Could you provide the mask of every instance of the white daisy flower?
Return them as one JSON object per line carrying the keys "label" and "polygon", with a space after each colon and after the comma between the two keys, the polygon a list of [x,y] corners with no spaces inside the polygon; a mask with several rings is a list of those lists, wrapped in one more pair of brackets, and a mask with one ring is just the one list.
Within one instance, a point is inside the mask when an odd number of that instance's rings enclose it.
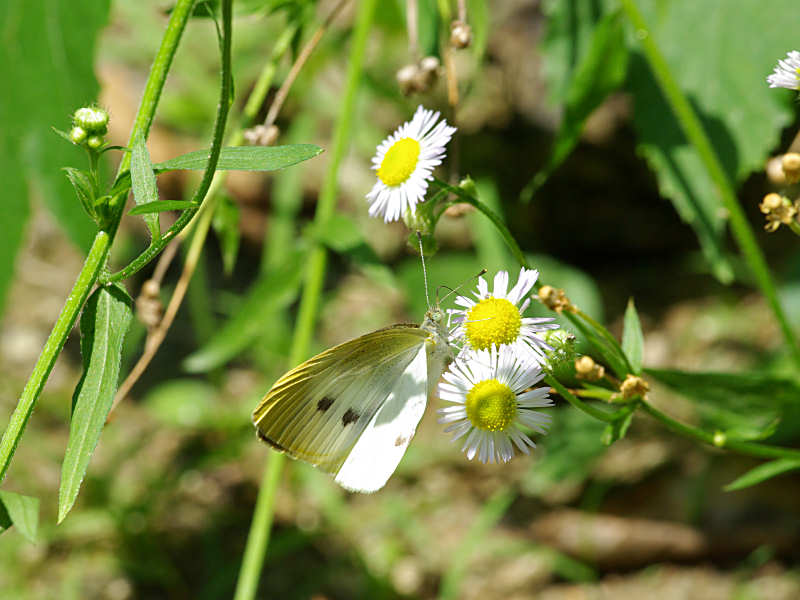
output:
{"label": "white daisy flower", "polygon": [[377,171],[378,180],[366,197],[369,204],[369,215],[375,217],[383,217],[386,222],[395,221],[401,218],[408,209],[412,214],[417,204],[423,201],[433,169],[442,162],[445,155],[445,148],[455,131],[455,127],[448,126],[445,120],[438,121],[441,113],[424,109],[420,104],[411,121],[403,124],[391,135],[378,146],[372,168]]}
{"label": "white daisy flower", "polygon": [[462,449],[470,461],[476,456],[484,463],[507,462],[514,456],[513,444],[526,455],[536,445],[519,427],[523,426],[540,433],[546,433],[551,421],[550,415],[535,409],[554,405],[548,395],[549,387],[529,389],[541,381],[543,374],[536,360],[531,356],[520,358],[510,351],[493,349],[489,351],[471,352],[456,359],[444,376],[444,381],[439,386],[440,399],[453,404],[439,410],[439,423],[448,424],[444,431],[454,433],[453,440],[464,438]]}
{"label": "white daisy flower", "polygon": [[796,51],[790,51],[784,60],[779,60],[772,74],[767,77],[767,81],[771,88],[781,87],[796,90],[800,90],[800,52]]}
{"label": "white daisy flower", "polygon": [[533,287],[538,277],[538,271],[526,269],[522,267],[516,285],[508,292],[509,276],[507,271],[499,271],[494,277],[494,289],[490,292],[486,280],[481,276],[478,281],[478,290],[474,295],[477,301],[465,296],[458,296],[454,302],[463,308],[449,310],[451,321],[455,326],[452,336],[455,341],[463,345],[463,349],[484,350],[494,347],[510,346],[517,355],[533,354],[540,363],[546,359],[544,350],[553,350],[538,334],[547,330],[559,328],[552,318],[536,318],[522,317],[530,302],[530,298],[525,298]]}

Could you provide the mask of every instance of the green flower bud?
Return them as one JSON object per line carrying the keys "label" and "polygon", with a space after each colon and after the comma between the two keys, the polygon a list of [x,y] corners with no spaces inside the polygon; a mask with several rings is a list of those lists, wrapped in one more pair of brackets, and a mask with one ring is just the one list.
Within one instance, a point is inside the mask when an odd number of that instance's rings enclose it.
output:
{"label": "green flower bud", "polygon": [[575,380],[576,375],[575,366],[576,352],[575,347],[576,339],[574,335],[569,332],[562,329],[558,329],[546,331],[543,335],[544,341],[553,349],[546,351],[547,360],[544,366],[545,370],[553,375],[560,380],[569,382]]}
{"label": "green flower bud", "polygon": [[79,126],[75,126],[70,130],[69,137],[72,142],[76,144],[80,144],[84,142],[87,138],[87,134],[86,130]]}
{"label": "green flower bud", "polygon": [[93,150],[97,150],[101,148],[104,144],[104,140],[101,136],[97,135],[93,135],[88,137],[86,141],[87,146]]}
{"label": "green flower bud", "polygon": [[76,110],[73,116],[73,121],[74,125],[82,128],[90,134],[101,136],[106,134],[109,117],[108,113],[105,109],[94,106],[92,107],[83,107]]}

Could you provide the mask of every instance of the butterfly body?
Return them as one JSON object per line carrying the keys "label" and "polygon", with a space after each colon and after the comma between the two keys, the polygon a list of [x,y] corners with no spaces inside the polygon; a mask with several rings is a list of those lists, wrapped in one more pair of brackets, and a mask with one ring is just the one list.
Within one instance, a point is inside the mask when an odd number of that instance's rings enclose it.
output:
{"label": "butterfly body", "polygon": [[342,486],[353,491],[371,492],[381,488],[400,462],[423,414],[428,398],[432,396],[442,372],[453,359],[442,311],[437,307],[428,311],[422,325],[400,324],[372,332],[329,349],[301,364],[278,379],[253,413],[253,421],[260,438],[281,452],[308,462],[333,475]]}

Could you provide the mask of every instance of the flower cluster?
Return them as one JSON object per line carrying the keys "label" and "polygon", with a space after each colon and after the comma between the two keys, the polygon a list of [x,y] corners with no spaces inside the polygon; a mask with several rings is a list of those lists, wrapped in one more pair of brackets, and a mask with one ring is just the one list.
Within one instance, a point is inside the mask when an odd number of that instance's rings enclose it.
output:
{"label": "flower cluster", "polygon": [[[457,355],[439,387],[440,398],[449,405],[439,410],[440,422],[447,425],[444,432],[453,433],[453,440],[463,440],[462,450],[470,460],[476,457],[484,463],[507,462],[514,456],[514,447],[527,455],[535,445],[524,429],[545,434],[551,417],[537,408],[552,406],[547,387],[535,387],[545,377],[542,368],[547,362],[546,352],[553,350],[541,336],[558,326],[549,318],[533,318],[523,316],[531,301],[529,295],[537,281],[539,271],[522,268],[515,284],[509,290],[509,273],[503,270],[496,274],[491,288],[483,277],[479,277],[474,297],[458,296],[454,302],[459,308],[450,310],[450,342],[457,350]],[[378,146],[373,164],[378,179],[367,196],[370,216],[382,218],[387,222],[403,219],[408,224],[423,222],[428,211],[417,212],[425,197],[433,169],[445,158],[446,146],[456,130],[434,112],[419,106],[411,121],[405,123]]]}

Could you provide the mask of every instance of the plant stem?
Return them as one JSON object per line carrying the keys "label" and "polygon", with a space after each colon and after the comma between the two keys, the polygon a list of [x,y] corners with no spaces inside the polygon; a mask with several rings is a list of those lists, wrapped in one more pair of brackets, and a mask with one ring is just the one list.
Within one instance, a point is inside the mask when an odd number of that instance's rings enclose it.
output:
{"label": "plant stem", "polygon": [[63,346],[93,285],[95,279],[106,258],[111,239],[105,231],[99,231],[95,238],[83,266],[37,361],[0,442],[0,483],[4,477],[35,404]]}
{"label": "plant stem", "polygon": [[574,395],[552,375],[548,375],[543,380],[553,388],[566,400],[574,407],[599,420],[609,423],[613,422],[618,418],[615,414],[604,411],[582,401]]}
{"label": "plant stem", "polygon": [[738,201],[732,184],[725,172],[697,115],[676,81],[649,28],[637,5],[635,0],[621,0],[624,10],[636,29],[648,62],[687,139],[691,143],[716,186],[722,202],[728,213],[731,230],[745,259],[754,275],[758,284],[777,320],[784,338],[796,363],[800,366],[800,347],[779,300],[768,266],[745,215]]}
{"label": "plant stem", "polygon": [[758,443],[724,439],[721,443],[714,443],[715,434],[703,430],[680,422],[660,411],[647,402],[641,402],[642,409],[675,433],[713,446],[728,449],[743,454],[763,458],[789,458],[796,459],[800,458],[800,450],[785,448]]}
{"label": "plant stem", "polygon": [[[109,250],[124,210],[122,205],[107,231],[98,232],[82,268],[28,380],[0,443],[0,482],[4,478],[31,413],[82,307],[106,262]],[[194,0],[177,0],[148,78],[143,96],[131,133],[129,146],[138,135],[146,136],[153,119],[154,113],[175,52],[190,15]],[[123,155],[118,172],[126,171],[130,165],[130,152]]]}
{"label": "plant stem", "polygon": [[[352,38],[346,87],[332,144],[331,159],[320,194],[315,215],[315,224],[323,223],[331,217],[335,208],[339,166],[348,147],[357,91],[361,78],[367,38],[375,10],[376,0],[362,0],[359,4],[355,27]],[[235,600],[252,600],[255,596],[269,540],[269,531],[274,505],[274,492],[270,492],[265,484],[259,490],[256,513],[250,527],[245,552],[245,559],[240,570],[235,596]],[[327,261],[325,246],[317,245],[311,252],[289,359],[293,366],[307,357],[316,320]],[[273,454],[265,467],[266,471],[263,481],[278,481],[286,457],[281,454]]]}
{"label": "plant stem", "polygon": [[459,187],[451,185],[434,177],[432,183],[441,189],[454,194],[464,202],[472,205],[485,215],[495,226],[514,255],[521,265],[528,269],[530,268],[527,260],[519,246],[501,218],[488,207],[476,198]]}
{"label": "plant stem", "polygon": [[[273,518],[273,510],[275,498],[281,473],[281,466],[284,459],[284,455],[274,452],[270,452],[267,459],[267,465],[264,471],[251,526],[251,531],[263,531],[263,549],[265,550],[269,541]],[[236,590],[234,600],[247,600],[255,598],[264,556],[263,551],[254,544],[249,544],[249,538],[243,559]]]}

